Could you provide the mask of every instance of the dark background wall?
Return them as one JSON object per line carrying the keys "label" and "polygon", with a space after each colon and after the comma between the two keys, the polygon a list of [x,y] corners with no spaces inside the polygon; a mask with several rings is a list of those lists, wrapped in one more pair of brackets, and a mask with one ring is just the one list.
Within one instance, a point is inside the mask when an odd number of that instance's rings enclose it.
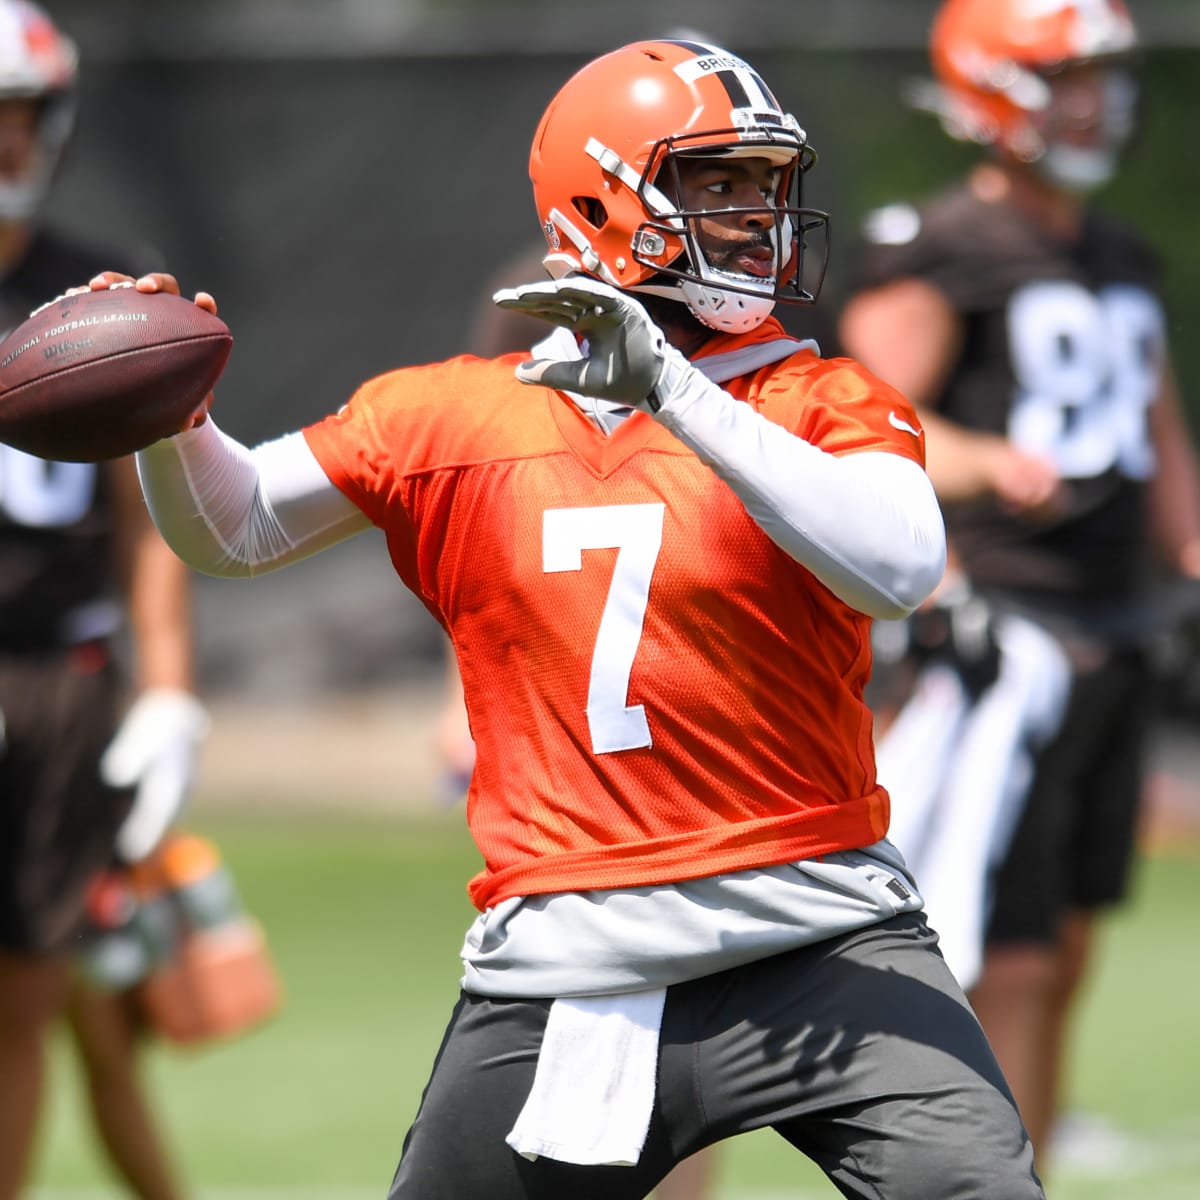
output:
{"label": "dark background wall", "polygon": [[[832,212],[833,255],[820,319],[835,312],[848,242],[861,215],[876,203],[937,188],[965,166],[973,154],[898,100],[903,80],[926,72],[923,42],[933,5],[922,0],[867,0],[654,4],[435,3],[210,0],[206,3],[62,1],[47,5],[80,44],[84,59],[78,131],[52,201],[50,215],[84,234],[157,249],[186,290],[211,290],[235,335],[234,353],[218,391],[218,421],[249,442],[286,431],[339,405],[358,382],[389,367],[446,356],[462,349],[488,276],[538,236],[525,169],[529,138],[548,97],[593,53],[686,23],[750,57],[808,131],[821,156],[806,200]],[[431,670],[439,652],[438,631],[393,579],[376,541],[368,535],[362,545],[252,584],[201,583],[199,613],[211,685],[276,690],[382,682],[399,670]],[[1147,36],[1143,135],[1105,201],[1140,222],[1168,262],[1173,329],[1185,395],[1200,406],[1200,243],[1194,215],[1200,172],[1192,145],[1200,64],[1200,4],[1180,0],[1132,5]]]}

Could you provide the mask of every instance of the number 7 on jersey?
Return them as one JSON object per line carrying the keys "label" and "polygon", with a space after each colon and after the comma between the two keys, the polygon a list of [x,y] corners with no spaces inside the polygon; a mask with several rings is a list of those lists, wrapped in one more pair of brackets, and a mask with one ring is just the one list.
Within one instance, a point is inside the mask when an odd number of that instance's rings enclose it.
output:
{"label": "number 7 on jersey", "polygon": [[643,705],[626,705],[633,663],[642,633],[652,574],[661,548],[665,504],[651,503],[546,510],[543,515],[543,572],[581,571],[583,550],[617,549],[617,555],[593,650],[586,709],[593,752],[599,754],[652,746],[652,739]]}

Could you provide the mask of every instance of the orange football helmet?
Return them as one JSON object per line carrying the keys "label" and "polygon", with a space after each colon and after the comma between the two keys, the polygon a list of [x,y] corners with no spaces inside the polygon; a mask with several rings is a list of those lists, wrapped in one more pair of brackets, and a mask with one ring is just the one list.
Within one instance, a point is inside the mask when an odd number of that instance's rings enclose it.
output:
{"label": "orange football helmet", "polygon": [[[815,300],[824,266],[823,254],[815,283],[806,279],[803,263],[807,233],[825,228],[826,214],[799,206],[800,179],[817,158],[794,116],[784,112],[757,72],[738,56],[703,42],[667,39],[630,44],[590,62],[562,87],[543,115],[533,141],[529,167],[537,210],[550,249],[544,261],[552,277],[580,271],[623,289],[666,296],[685,303],[703,324],[740,333],[761,324],[778,300],[808,304]],[[712,268],[698,245],[694,219],[702,215],[682,209],[675,164],[680,157],[764,157],[782,169],[775,194],[760,207],[728,209],[721,212],[769,216],[776,262],[773,277],[761,279]]]}
{"label": "orange football helmet", "polygon": [[26,0],[0,0],[0,100],[28,100],[39,102],[36,153],[22,176],[0,181],[0,219],[25,220],[38,210],[74,124],[77,53],[73,42],[58,30],[44,10]]}
{"label": "orange football helmet", "polygon": [[[956,136],[993,146],[1021,162],[1039,163],[1058,142],[1050,167],[1053,175],[1057,158],[1066,159],[1067,174],[1086,177],[1110,164],[1132,130],[1136,88],[1130,76],[1113,72],[1104,82],[1102,99],[1091,119],[1100,142],[1084,150],[1060,140],[1064,125],[1084,119],[1070,109],[1089,106],[1070,101],[1056,106],[1056,79],[1069,69],[1092,64],[1116,64],[1132,55],[1138,43],[1135,28],[1123,0],[946,0],[936,15],[929,40],[932,65],[941,90],[939,112],[949,131]],[[1067,179],[1063,183],[1104,181],[1100,179]]]}

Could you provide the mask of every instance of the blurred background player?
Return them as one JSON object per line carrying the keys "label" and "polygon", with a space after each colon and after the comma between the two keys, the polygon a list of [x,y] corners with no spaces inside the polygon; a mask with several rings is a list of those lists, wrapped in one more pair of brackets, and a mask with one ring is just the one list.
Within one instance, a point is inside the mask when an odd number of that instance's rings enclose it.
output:
{"label": "blurred background player", "polygon": [[[996,614],[1016,614],[1055,636],[1074,673],[1071,695],[1054,743],[1043,753],[996,884],[982,973],[970,995],[1017,1098],[1035,1145],[1044,1154],[1059,1098],[1069,1017],[1089,960],[1095,916],[1126,896],[1150,715],[1146,643],[1153,629],[1151,551],[1157,549],[1168,572],[1200,575],[1200,498],[1195,461],[1168,359],[1158,263],[1142,237],[1088,203],[1088,194],[1111,179],[1134,124],[1137,88],[1130,66],[1138,42],[1122,0],[947,0],[931,27],[935,107],[950,134],[989,148],[963,181],[919,207],[897,203],[870,216],[858,266],[858,290],[844,309],[840,334],[845,347],[912,400],[926,429],[929,472],[943,504],[952,545],[967,583]],[[969,770],[957,803],[974,803]]]}
{"label": "blurred background player", "polygon": [[[0,1081],[0,1200],[17,1197],[30,1166],[43,1090],[47,1036],[56,1018],[69,1015],[86,1070],[95,1123],[109,1155],[135,1194],[147,1200],[173,1200],[180,1196],[136,1072],[134,1034],[122,996],[85,988],[71,973],[86,893],[92,878],[115,858],[136,862],[152,849],[183,802],[209,718],[193,693],[188,574],[150,523],[130,460],[101,464],[49,463],[0,445]],[[41,207],[73,125],[77,63],[75,48],[42,10],[18,0],[0,0],[0,329],[9,330],[37,306],[106,265],[129,258],[111,247],[90,247],[41,225]],[[121,627],[128,633],[134,697],[125,714]]]}
{"label": "blurred background player", "polygon": [[1069,662],[1055,639],[1035,623],[1010,612],[994,613],[956,568],[949,569],[932,601],[906,621],[879,623],[872,632],[877,666],[870,700],[877,717],[876,753],[879,770],[893,800],[888,838],[899,847],[920,883],[930,923],[938,931],[940,949],[960,984],[968,992],[978,984],[993,893],[993,874],[1006,852],[1027,795],[1035,758],[1059,729],[1072,675]]}
{"label": "blurred background player", "polygon": [[146,1036],[145,1019],[131,990],[105,990],[74,974],[69,987],[66,1015],[83,1074],[83,1084],[93,1128],[108,1159],[131,1196],[144,1200],[181,1200],[187,1193],[171,1156],[140,1070],[140,1055]]}

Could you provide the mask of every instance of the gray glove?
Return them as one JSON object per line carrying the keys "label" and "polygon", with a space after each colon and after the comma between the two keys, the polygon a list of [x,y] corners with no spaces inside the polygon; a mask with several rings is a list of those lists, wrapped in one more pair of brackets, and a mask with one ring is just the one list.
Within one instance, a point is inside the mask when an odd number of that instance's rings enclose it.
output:
{"label": "gray glove", "polygon": [[607,284],[582,276],[571,277],[502,289],[492,297],[497,306],[536,317],[582,335],[584,357],[574,361],[542,359],[522,363],[515,372],[519,381],[622,403],[653,412],[660,406],[653,393],[663,374],[668,347],[664,335],[637,301]]}

